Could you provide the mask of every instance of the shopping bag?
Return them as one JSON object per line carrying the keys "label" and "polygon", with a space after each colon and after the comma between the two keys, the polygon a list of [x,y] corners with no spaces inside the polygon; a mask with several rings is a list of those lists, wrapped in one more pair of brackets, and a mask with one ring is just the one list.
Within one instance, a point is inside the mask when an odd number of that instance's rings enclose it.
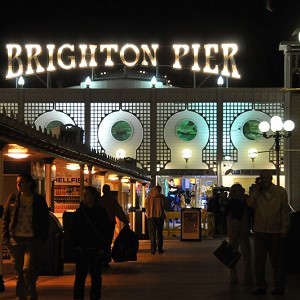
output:
{"label": "shopping bag", "polygon": [[114,261],[115,262],[136,261],[137,259],[137,254],[139,246],[139,243],[137,234],[132,230],[131,230],[129,226],[124,226],[119,233],[114,242],[114,244],[111,252],[111,256]]}
{"label": "shopping bag", "polygon": [[239,252],[231,245],[225,240],[221,242],[221,244],[213,253],[223,264],[229,268],[233,268],[241,257],[241,253]]}

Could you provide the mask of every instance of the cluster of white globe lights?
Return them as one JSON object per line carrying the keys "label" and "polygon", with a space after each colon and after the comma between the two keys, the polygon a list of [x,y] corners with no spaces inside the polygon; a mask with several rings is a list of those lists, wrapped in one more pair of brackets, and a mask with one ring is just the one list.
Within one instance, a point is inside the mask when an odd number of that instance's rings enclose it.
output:
{"label": "cluster of white globe lights", "polygon": [[[275,142],[279,144],[279,139],[282,137],[289,137],[292,131],[295,127],[294,121],[290,120],[286,120],[284,123],[283,120],[278,116],[273,116],[270,121],[270,123],[266,121],[264,121],[260,122],[259,126],[259,130],[263,133],[263,137],[267,138],[271,138],[271,137],[275,138]],[[258,156],[258,152],[255,148],[251,148],[248,152],[248,156],[254,161],[254,159]],[[267,135],[267,133],[270,129],[273,133],[274,134]],[[279,133],[283,130],[288,133],[287,134]]]}

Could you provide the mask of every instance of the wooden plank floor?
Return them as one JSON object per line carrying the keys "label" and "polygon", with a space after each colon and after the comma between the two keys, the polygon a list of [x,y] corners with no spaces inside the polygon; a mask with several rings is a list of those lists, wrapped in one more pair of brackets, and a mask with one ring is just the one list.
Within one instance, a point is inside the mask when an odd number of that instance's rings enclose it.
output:
{"label": "wooden plank floor", "polygon": [[[219,244],[223,238],[219,238],[212,240],[192,241],[182,241],[175,239],[165,239],[165,253],[150,255],[150,245],[148,240],[141,241],[137,262],[116,263],[112,262],[111,267],[103,271],[103,284],[102,299],[117,300],[149,300],[153,300],[216,299],[244,300],[256,298],[250,295],[254,286],[229,285],[229,271],[213,256],[212,252]],[[64,274],[60,276],[40,276],[38,282],[39,300],[67,300],[72,299],[72,290],[74,278],[74,264],[67,263],[64,268]],[[4,267],[4,276],[6,291],[0,294],[0,300],[14,299],[15,280],[11,270],[10,262],[6,261]],[[276,296],[277,299],[299,299],[300,289],[300,272],[296,274],[288,274],[288,284],[286,294],[283,298]],[[268,280],[271,292],[273,286],[270,271],[268,266]],[[90,281],[88,277],[87,284],[87,300]],[[263,299],[274,299],[269,293]]]}

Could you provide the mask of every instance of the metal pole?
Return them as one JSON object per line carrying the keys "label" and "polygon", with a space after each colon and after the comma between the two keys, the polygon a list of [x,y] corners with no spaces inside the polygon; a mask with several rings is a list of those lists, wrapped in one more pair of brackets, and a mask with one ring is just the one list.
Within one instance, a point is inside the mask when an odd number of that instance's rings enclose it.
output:
{"label": "metal pole", "polygon": [[280,135],[278,131],[276,131],[275,136],[275,143],[276,159],[276,174],[277,182],[277,186],[280,186],[280,163],[279,159],[280,145]]}

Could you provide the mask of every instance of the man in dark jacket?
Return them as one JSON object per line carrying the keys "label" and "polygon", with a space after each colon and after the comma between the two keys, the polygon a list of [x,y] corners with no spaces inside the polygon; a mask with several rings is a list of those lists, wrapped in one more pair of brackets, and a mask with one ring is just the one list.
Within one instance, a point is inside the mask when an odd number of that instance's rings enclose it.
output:
{"label": "man in dark jacket", "polygon": [[16,299],[37,299],[36,283],[38,276],[38,266],[40,251],[42,243],[46,241],[49,231],[49,226],[50,220],[48,207],[44,197],[35,192],[36,184],[31,175],[26,173],[17,175],[17,188],[18,192],[10,195],[4,206],[4,216],[2,230],[3,242],[9,250],[17,282],[16,289]]}
{"label": "man in dark jacket", "polygon": [[99,202],[101,207],[103,207],[107,214],[110,224],[109,236],[109,240],[106,258],[103,263],[105,267],[109,266],[109,262],[111,261],[111,245],[113,240],[116,222],[116,217],[127,226],[129,225],[129,222],[121,206],[118,202],[111,194],[110,186],[108,184],[104,184],[102,189],[103,195],[100,199]]}
{"label": "man in dark jacket", "polygon": [[109,223],[107,215],[104,209],[99,204],[100,193],[92,186],[86,186],[83,191],[83,195],[84,197],[79,208],[75,211],[71,232],[71,236],[75,249],[76,272],[73,293],[73,299],[81,300],[85,299],[84,297],[85,283],[88,272],[90,272],[91,280],[90,300],[97,300],[101,298],[102,276],[101,268],[109,237]]}

